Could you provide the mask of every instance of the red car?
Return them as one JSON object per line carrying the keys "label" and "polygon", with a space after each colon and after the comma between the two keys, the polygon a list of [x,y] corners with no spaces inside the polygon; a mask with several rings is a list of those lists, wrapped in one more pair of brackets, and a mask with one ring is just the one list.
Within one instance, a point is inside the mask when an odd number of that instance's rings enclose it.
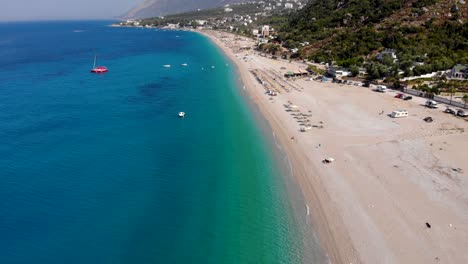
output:
{"label": "red car", "polygon": [[402,98],[403,96],[404,95],[400,93],[396,95],[395,94],[395,98]]}

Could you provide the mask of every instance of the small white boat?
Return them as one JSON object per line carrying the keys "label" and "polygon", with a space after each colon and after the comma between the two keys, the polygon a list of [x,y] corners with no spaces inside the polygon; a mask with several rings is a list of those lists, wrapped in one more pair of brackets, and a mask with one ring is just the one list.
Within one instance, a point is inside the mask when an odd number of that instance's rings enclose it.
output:
{"label": "small white boat", "polygon": [[178,114],[180,118],[183,118],[185,116],[185,112],[179,112]]}
{"label": "small white boat", "polygon": [[172,66],[168,64],[164,65],[163,66],[163,67],[168,68],[170,68]]}
{"label": "small white boat", "polygon": [[185,67],[189,65],[186,63],[182,63],[184,64],[180,64]]}

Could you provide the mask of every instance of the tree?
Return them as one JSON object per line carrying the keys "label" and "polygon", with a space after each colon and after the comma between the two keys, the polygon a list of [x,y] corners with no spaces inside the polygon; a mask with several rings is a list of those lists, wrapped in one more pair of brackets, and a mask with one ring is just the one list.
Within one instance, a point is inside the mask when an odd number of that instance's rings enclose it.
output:
{"label": "tree", "polygon": [[434,86],[430,88],[430,92],[436,95],[438,95],[440,93],[440,89],[436,86]]}
{"label": "tree", "polygon": [[417,89],[425,92],[430,92],[431,90],[431,89],[428,84],[423,84],[419,85]]}
{"label": "tree", "polygon": [[280,46],[278,45],[273,45],[270,50],[270,52],[274,55],[280,50]]}
{"label": "tree", "polygon": [[356,65],[352,65],[350,68],[350,70],[353,76],[358,76],[359,74],[359,69]]}
{"label": "tree", "polygon": [[457,89],[452,85],[450,85],[448,91],[450,94],[450,105],[452,104],[452,100],[453,94],[457,92]]}
{"label": "tree", "polygon": [[393,66],[394,62],[394,61],[391,55],[387,54],[385,54],[382,59],[382,63],[387,66]]}
{"label": "tree", "polygon": [[468,94],[464,94],[462,98],[462,100],[464,103],[464,108],[466,108],[466,104],[468,103]]}

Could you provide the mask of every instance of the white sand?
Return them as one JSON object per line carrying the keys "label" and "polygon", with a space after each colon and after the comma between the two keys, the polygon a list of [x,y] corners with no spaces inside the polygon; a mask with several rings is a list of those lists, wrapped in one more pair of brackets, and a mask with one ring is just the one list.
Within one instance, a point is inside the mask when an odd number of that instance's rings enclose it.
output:
{"label": "white sand", "polygon": [[[255,54],[251,51],[238,51],[238,47],[254,42],[224,33],[204,31],[236,63],[249,95],[270,123],[280,143],[284,146],[292,164],[295,178],[311,210],[312,221],[331,263],[468,263],[468,192],[467,183],[468,161],[468,121],[443,113],[441,109],[433,110],[423,107],[424,99],[418,97],[409,102],[394,98],[395,93],[384,94],[373,92],[369,88],[312,81],[296,80],[291,83],[297,90],[288,85],[291,92],[285,92],[273,78],[284,84],[274,73],[281,75],[291,70],[306,69],[304,64],[269,59]],[[324,128],[314,127],[306,132],[300,132],[297,119],[283,107],[290,100],[303,114],[312,114],[309,124]],[[265,93],[265,88],[256,81],[250,70],[257,70],[268,83],[283,92],[271,100]],[[386,115],[397,109],[409,110],[409,118],[393,119]],[[322,159],[333,156],[335,163],[323,164]],[[434,123],[425,123],[422,119],[428,115],[434,118]],[[431,228],[426,227],[426,222],[430,223]]]}

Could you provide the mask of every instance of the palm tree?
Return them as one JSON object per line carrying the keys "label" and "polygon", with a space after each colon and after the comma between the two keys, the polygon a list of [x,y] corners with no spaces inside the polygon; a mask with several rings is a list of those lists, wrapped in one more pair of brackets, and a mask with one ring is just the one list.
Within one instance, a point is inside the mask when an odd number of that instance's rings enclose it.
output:
{"label": "palm tree", "polygon": [[451,106],[452,102],[453,94],[457,92],[456,86],[454,82],[453,81],[449,81],[451,82],[448,82],[446,87],[448,92],[450,93],[450,103],[449,103]]}
{"label": "palm tree", "polygon": [[464,103],[464,108],[466,108],[466,104],[468,103],[468,94],[464,94],[463,98],[462,96],[462,100]]}
{"label": "palm tree", "polygon": [[456,87],[450,86],[448,91],[450,94],[450,105],[452,104],[452,100],[453,94],[457,92],[457,89],[455,88]]}

